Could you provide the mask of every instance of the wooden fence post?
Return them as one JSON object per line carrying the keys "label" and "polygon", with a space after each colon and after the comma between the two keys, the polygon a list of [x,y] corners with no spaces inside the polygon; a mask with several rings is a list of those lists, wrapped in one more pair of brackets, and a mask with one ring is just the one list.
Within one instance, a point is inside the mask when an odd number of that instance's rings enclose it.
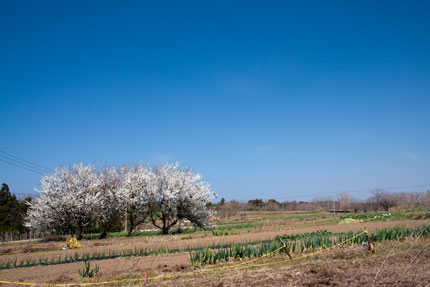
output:
{"label": "wooden fence post", "polygon": [[290,260],[291,258],[292,260],[292,257],[289,252],[285,244],[279,235],[278,238],[280,241],[283,247],[283,248],[286,252]]}

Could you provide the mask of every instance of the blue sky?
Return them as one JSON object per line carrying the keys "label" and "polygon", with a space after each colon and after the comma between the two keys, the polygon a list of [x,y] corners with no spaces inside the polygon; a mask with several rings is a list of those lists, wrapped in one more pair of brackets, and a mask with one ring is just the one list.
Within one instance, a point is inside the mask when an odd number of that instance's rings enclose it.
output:
{"label": "blue sky", "polygon": [[[0,8],[0,150],[53,169],[59,165],[80,162],[102,165],[141,162],[153,164],[176,161],[201,173],[210,182],[220,198],[246,200],[253,198],[270,198],[308,200],[314,197],[306,194],[330,193],[337,191],[430,184],[430,5],[428,1],[259,1],[0,1]],[[40,175],[0,162],[0,181],[8,183],[14,193],[30,193],[39,185]],[[404,190],[419,191],[430,189],[430,185]],[[369,192],[358,192],[351,194],[364,199]]]}

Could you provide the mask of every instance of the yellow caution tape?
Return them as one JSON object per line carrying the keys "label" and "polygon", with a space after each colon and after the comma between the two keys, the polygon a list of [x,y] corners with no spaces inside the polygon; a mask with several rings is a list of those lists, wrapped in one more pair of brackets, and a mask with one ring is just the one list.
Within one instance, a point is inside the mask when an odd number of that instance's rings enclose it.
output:
{"label": "yellow caution tape", "polygon": [[175,277],[184,277],[197,275],[204,274],[209,274],[218,272],[239,270],[244,269],[250,267],[254,267],[274,265],[300,259],[322,253],[346,243],[350,241],[363,234],[367,234],[369,232],[365,231],[361,233],[356,235],[351,238],[332,246],[315,252],[290,259],[283,260],[274,262],[255,264],[251,266],[243,266],[261,259],[265,257],[269,256],[274,253],[285,247],[283,246],[271,252],[265,254],[259,257],[240,263],[232,265],[221,267],[202,270],[195,272],[189,272],[177,274],[163,275],[145,278],[143,277],[108,281],[100,282],[80,283],[76,282],[72,283],[63,283],[59,284],[53,283],[34,283],[24,282],[6,281],[0,280],[0,283],[7,284],[12,284],[32,286],[32,285],[47,286],[59,286],[78,285],[82,286],[103,285],[109,284],[124,283],[146,281],[162,279],[167,279]]}

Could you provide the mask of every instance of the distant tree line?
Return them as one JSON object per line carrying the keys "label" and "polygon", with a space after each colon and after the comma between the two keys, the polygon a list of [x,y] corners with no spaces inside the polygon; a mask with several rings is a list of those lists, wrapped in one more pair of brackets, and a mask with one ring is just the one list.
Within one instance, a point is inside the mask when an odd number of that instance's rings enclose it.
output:
{"label": "distant tree line", "polygon": [[226,216],[231,215],[238,211],[314,211],[318,210],[333,211],[333,206],[337,211],[358,212],[381,211],[388,211],[393,208],[426,207],[430,207],[430,191],[422,192],[406,192],[396,193],[388,192],[382,189],[375,189],[370,197],[363,200],[357,199],[346,193],[339,194],[333,198],[317,198],[311,201],[286,201],[280,202],[274,199],[265,200],[261,199],[254,199],[246,201],[238,201],[236,200],[226,201],[223,197],[220,202],[214,205],[215,210]]}
{"label": "distant tree line", "polygon": [[274,199],[264,200],[260,198],[243,201],[221,199],[219,203],[210,202],[216,196],[211,190],[208,183],[201,181],[201,175],[182,169],[176,164],[170,164],[154,167],[140,165],[116,167],[106,167],[101,170],[96,170],[95,166],[79,164],[58,168],[55,173],[43,175],[37,197],[20,200],[10,192],[8,184],[3,183],[0,192],[0,235],[3,241],[7,238],[18,239],[28,234],[30,226],[33,231],[41,233],[70,234],[81,234],[89,232],[100,233],[100,237],[105,237],[109,232],[122,231],[126,225],[129,236],[142,223],[151,224],[166,234],[173,227],[181,231],[181,221],[188,220],[196,226],[207,226],[213,208],[219,215],[228,217],[239,211],[333,211],[333,207],[338,211],[358,212],[387,211],[398,208],[430,207],[430,191],[393,193],[380,189],[375,189],[367,199],[357,199],[344,192],[332,198],[317,198],[311,201],[278,201]]}

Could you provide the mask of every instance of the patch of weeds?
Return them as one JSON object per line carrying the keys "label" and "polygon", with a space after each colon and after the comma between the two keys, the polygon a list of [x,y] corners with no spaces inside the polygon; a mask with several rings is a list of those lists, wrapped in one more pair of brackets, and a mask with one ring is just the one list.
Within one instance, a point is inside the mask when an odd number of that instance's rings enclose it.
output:
{"label": "patch of weeds", "polygon": [[90,261],[84,261],[84,267],[81,271],[81,269],[79,269],[79,274],[81,278],[87,278],[85,277],[91,278],[97,274],[99,270],[98,264],[97,266],[96,264],[94,269],[91,269],[90,266]]}

